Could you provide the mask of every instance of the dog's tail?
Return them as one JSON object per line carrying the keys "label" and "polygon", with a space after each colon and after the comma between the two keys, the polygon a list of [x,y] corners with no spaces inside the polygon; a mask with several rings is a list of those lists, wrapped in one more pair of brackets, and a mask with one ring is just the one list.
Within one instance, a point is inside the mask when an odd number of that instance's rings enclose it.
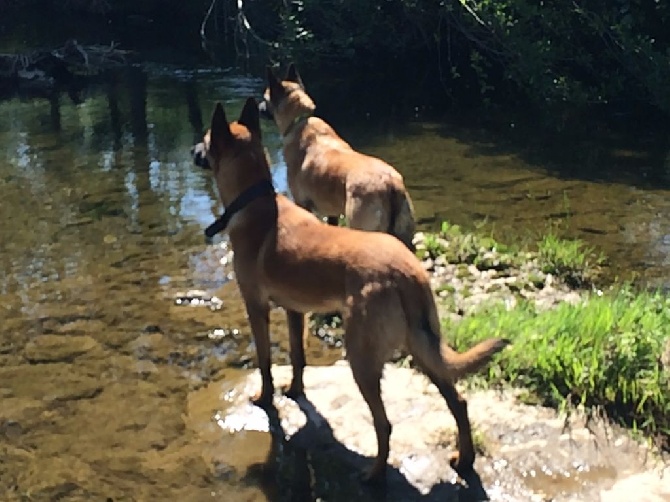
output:
{"label": "dog's tail", "polygon": [[406,189],[401,182],[400,186],[396,185],[390,191],[390,198],[389,205],[390,209],[388,233],[396,237],[409,249],[414,253],[415,249],[413,242],[416,227],[413,204],[411,199]]}
{"label": "dog's tail", "polygon": [[426,304],[421,328],[412,330],[408,344],[410,352],[421,367],[439,378],[453,382],[484,367],[491,359],[497,353],[510,343],[508,339],[490,338],[479,343],[465,352],[460,353],[450,347],[441,337],[438,315],[431,291],[427,291],[430,296]]}

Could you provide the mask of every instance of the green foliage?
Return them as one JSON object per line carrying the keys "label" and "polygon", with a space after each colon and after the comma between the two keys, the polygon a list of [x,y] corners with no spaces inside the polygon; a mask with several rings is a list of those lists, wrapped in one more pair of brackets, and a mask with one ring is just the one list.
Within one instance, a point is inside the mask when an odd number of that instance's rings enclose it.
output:
{"label": "green foliage", "polygon": [[598,1],[585,3],[571,2],[531,2],[527,0],[508,0],[503,2],[490,0],[460,0],[463,6],[470,14],[475,23],[463,28],[464,32],[477,32],[476,47],[505,65],[505,77],[521,86],[536,100],[584,103],[603,103],[624,98],[645,101],[670,112],[670,102],[664,84],[670,75],[668,61],[670,9],[665,2],[643,2],[639,0]]}
{"label": "green foliage", "polygon": [[280,12],[281,33],[279,43],[284,54],[301,60],[322,61],[337,60],[342,61],[349,60],[355,56],[376,57],[386,54],[402,53],[412,44],[413,34],[410,26],[405,25],[404,29],[400,29],[399,23],[408,21],[403,13],[409,5],[414,4],[414,9],[420,9],[415,2],[340,0],[294,0],[283,3],[284,7]]}
{"label": "green foliage", "polygon": [[488,336],[502,336],[512,339],[512,346],[490,367],[489,376],[493,382],[507,382],[525,389],[550,405],[576,404],[601,407],[608,411],[611,417],[667,440],[670,430],[670,368],[661,365],[661,355],[670,343],[670,298],[660,293],[636,293],[628,287],[602,295],[594,295],[580,305],[563,304],[555,309],[540,312],[527,303],[509,311],[500,305],[472,314],[459,321],[446,321],[449,341],[462,351]]}
{"label": "green foliage", "polygon": [[380,66],[388,59],[411,61],[418,55],[429,57],[439,69],[443,80],[453,89],[460,87],[474,90],[485,103],[505,90],[515,95],[520,93],[539,106],[555,103],[568,103],[574,105],[636,103],[648,104],[670,113],[670,95],[665,86],[670,78],[670,3],[635,0],[576,2],[537,2],[529,0],[462,0],[458,2],[401,0],[294,0],[283,3],[279,13],[281,33],[276,39],[280,54],[309,64],[334,61],[356,61]]}

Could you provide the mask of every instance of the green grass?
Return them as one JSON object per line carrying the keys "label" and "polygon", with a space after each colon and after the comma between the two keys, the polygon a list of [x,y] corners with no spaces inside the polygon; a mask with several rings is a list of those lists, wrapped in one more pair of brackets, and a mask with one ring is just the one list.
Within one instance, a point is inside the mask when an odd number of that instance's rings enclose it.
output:
{"label": "green grass", "polygon": [[563,304],[552,310],[539,312],[527,302],[509,311],[498,305],[472,314],[459,321],[445,321],[445,335],[456,348],[463,351],[482,339],[492,336],[511,338],[512,344],[489,368],[488,382],[492,384],[505,382],[526,389],[546,404],[557,406],[584,405],[588,408],[601,407],[613,419],[649,434],[666,448],[670,447],[670,368],[663,369],[660,359],[666,343],[670,340],[670,298],[660,293],[634,292],[630,286],[598,296],[594,294],[581,305]]}
{"label": "green grass", "polygon": [[574,287],[580,287],[591,284],[598,269],[605,261],[603,255],[588,247],[581,240],[568,240],[559,238],[555,233],[551,232],[541,238],[538,244],[538,256],[543,272],[552,274],[561,277],[570,285]]}

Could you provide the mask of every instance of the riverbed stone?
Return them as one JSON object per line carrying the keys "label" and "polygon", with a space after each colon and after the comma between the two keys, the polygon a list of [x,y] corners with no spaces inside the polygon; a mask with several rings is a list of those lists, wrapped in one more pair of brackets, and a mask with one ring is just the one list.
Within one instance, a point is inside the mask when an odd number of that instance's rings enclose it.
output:
{"label": "riverbed stone", "polygon": [[128,344],[128,349],[139,358],[166,359],[175,348],[174,344],[162,333],[157,332],[153,333],[145,333],[138,336]]}
{"label": "riverbed stone", "polygon": [[82,355],[96,350],[100,350],[100,346],[96,340],[89,336],[61,335],[39,335],[25,345],[24,355],[29,362],[36,363],[41,363],[62,362],[71,361]]}
{"label": "riverbed stone", "polygon": [[99,377],[73,371],[73,365],[66,363],[56,362],[49,364],[20,365],[5,367],[0,367],[0,388],[5,388],[9,390],[9,397],[27,398],[41,400],[45,402],[66,401],[91,398],[100,393],[105,382]]}

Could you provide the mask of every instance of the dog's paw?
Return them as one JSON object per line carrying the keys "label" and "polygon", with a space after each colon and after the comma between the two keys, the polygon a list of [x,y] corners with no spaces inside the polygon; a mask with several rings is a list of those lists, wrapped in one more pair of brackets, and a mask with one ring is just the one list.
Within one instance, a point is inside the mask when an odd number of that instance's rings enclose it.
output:
{"label": "dog's paw", "polygon": [[467,461],[462,458],[459,453],[455,453],[450,456],[449,461],[450,465],[462,479],[466,477],[473,472],[474,459]]}
{"label": "dog's paw", "polygon": [[264,389],[264,390],[256,394],[250,398],[250,402],[254,405],[264,409],[271,407],[273,400],[273,390]]}
{"label": "dog's paw", "polygon": [[304,387],[302,384],[296,384],[292,382],[290,386],[284,386],[282,389],[283,394],[287,397],[294,400],[305,396]]}

